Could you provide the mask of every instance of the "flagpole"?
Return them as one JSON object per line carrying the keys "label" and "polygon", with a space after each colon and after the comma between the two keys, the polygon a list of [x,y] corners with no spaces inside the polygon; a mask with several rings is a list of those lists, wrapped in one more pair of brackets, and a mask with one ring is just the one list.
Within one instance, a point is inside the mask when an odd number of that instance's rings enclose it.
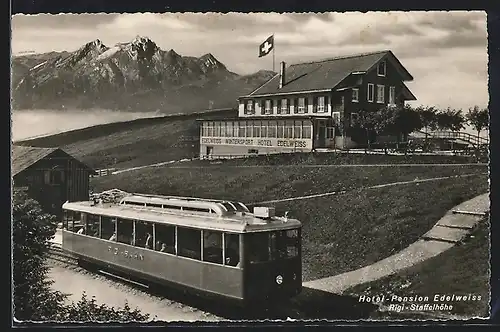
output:
{"label": "flagpole", "polygon": [[273,72],[275,72],[275,45],[276,45],[274,37],[274,32],[273,35]]}

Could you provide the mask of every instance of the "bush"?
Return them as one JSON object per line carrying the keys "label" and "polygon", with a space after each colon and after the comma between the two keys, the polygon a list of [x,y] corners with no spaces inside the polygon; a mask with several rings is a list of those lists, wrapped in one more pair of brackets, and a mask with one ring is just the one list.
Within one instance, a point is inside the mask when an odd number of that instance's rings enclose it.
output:
{"label": "bush", "polygon": [[12,213],[13,233],[13,270],[14,292],[14,316],[20,320],[49,320],[56,316],[61,310],[65,296],[61,293],[52,291],[50,287],[52,282],[46,278],[48,267],[45,263],[45,256],[49,250],[48,240],[55,234],[57,224],[54,216],[43,213],[39,204],[35,200],[31,199],[23,192],[15,191],[13,195],[13,209]]}
{"label": "bush", "polygon": [[28,197],[25,192],[14,190],[13,197],[12,224],[13,228],[13,270],[14,292],[14,316],[17,320],[26,321],[113,321],[117,322],[144,321],[149,319],[149,315],[141,313],[138,309],[132,310],[127,304],[122,308],[117,309],[103,305],[97,305],[95,299],[88,300],[84,292],[80,301],[65,306],[66,295],[51,289],[53,281],[47,278],[49,268],[45,261],[50,247],[49,240],[54,236],[57,226],[56,218],[43,212],[38,202]]}
{"label": "bush", "polygon": [[95,298],[88,299],[84,292],[81,299],[77,303],[73,302],[68,306],[64,308],[64,309],[58,320],[65,321],[94,322],[121,322],[144,321],[149,320],[149,314],[142,314],[138,308],[132,310],[126,302],[123,308],[116,309],[112,307],[109,307],[104,304],[98,305],[96,302]]}

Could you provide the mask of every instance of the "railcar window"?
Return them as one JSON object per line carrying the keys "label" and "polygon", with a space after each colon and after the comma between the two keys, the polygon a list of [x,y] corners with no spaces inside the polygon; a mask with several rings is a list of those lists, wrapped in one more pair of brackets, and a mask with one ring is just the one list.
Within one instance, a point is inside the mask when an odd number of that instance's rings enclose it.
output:
{"label": "railcar window", "polygon": [[281,231],[271,232],[270,234],[269,251],[271,260],[275,260],[282,259],[287,257],[286,246],[286,234]]}
{"label": "railcar window", "polygon": [[134,227],[133,222],[132,220],[118,218],[117,221],[117,241],[121,243],[132,245],[134,244],[134,236],[133,231]]}
{"label": "railcar window", "polygon": [[285,235],[286,243],[286,248],[287,256],[288,258],[292,258],[298,256],[299,252],[299,243],[300,245],[299,237],[299,230],[297,229],[292,229],[294,230],[290,230],[284,231]]}
{"label": "railcar window", "polygon": [[155,246],[155,250],[168,253],[174,254],[176,253],[175,246],[175,226],[169,225],[155,224],[155,239],[156,243]]}
{"label": "railcar window", "polygon": [[239,234],[224,233],[225,255],[225,265],[234,266],[238,266],[240,262],[239,247]]}
{"label": "railcar window", "polygon": [[178,227],[177,241],[178,247],[178,255],[180,256],[192,258],[197,259],[201,259],[201,231],[199,230]]}
{"label": "railcar window", "polygon": [[209,231],[205,230],[203,233],[203,261],[205,261],[219,264],[223,264],[222,240],[222,232],[216,231]]}
{"label": "railcar window", "polygon": [[63,223],[63,229],[68,230],[69,228],[68,224],[71,223],[72,223],[72,211],[64,210]]}
{"label": "railcar window", "polygon": [[256,263],[269,261],[269,233],[264,232],[262,233],[251,233],[246,236],[245,241],[245,255],[248,255],[250,263]]}
{"label": "railcar window", "polygon": [[71,228],[72,231],[82,233],[81,228],[82,230],[85,226],[82,214],[81,212],[73,211],[73,224]]}
{"label": "railcar window", "polygon": [[109,240],[116,241],[116,230],[115,219],[107,216],[102,216],[101,219],[101,238],[104,239]]}
{"label": "railcar window", "polygon": [[87,214],[87,235],[94,237],[99,237],[99,231],[100,227],[99,224],[100,224],[98,215],[89,214],[88,216]]}
{"label": "railcar window", "polygon": [[135,224],[135,245],[141,247],[148,249],[153,249],[153,224],[152,224],[148,222],[140,221],[136,221]]}

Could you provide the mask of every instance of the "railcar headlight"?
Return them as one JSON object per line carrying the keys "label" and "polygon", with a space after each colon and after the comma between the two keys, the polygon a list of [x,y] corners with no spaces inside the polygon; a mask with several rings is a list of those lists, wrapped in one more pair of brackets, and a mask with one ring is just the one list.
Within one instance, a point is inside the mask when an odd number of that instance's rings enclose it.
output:
{"label": "railcar headlight", "polygon": [[276,278],[276,282],[278,285],[282,284],[283,280],[283,277],[280,275],[279,274]]}

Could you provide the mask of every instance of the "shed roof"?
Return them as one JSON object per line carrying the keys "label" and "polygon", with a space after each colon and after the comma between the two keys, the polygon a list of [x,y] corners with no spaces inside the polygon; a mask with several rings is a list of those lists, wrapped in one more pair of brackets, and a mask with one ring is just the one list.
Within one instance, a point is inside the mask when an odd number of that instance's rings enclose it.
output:
{"label": "shed roof", "polygon": [[33,165],[39,161],[47,157],[56,151],[60,151],[65,154],[76,160],[83,165],[92,172],[94,172],[94,170],[61,149],[53,147],[49,148],[36,147],[16,145],[12,145],[12,168],[11,172],[13,177]]}
{"label": "shed roof", "polygon": [[409,81],[413,80],[411,74],[406,70],[395,56],[390,50],[383,50],[383,51],[338,57],[324,60],[290,65],[285,71],[285,83],[283,87],[279,89],[280,74],[276,75],[247,96],[257,96],[310,91],[322,91],[334,88],[350,75],[357,73],[363,74],[369,71],[373,68],[382,60],[386,58],[394,65],[403,78],[403,80]]}

